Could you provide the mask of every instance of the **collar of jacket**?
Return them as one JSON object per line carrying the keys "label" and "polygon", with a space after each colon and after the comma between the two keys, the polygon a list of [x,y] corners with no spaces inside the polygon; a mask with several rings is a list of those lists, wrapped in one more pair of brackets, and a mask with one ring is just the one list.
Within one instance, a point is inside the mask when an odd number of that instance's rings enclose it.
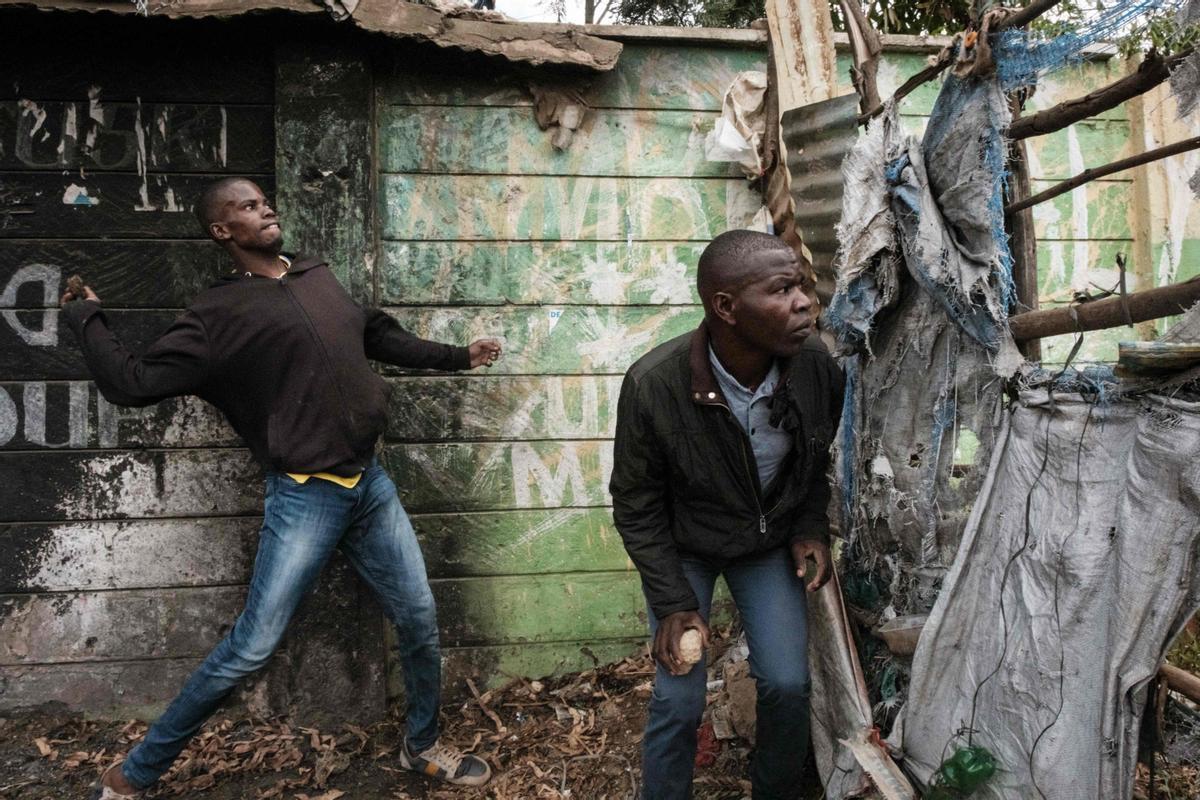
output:
{"label": "collar of jacket", "polygon": [[[280,254],[291,260],[291,265],[287,271],[288,276],[304,272],[312,268],[325,265],[326,261],[317,257],[290,254],[285,252]],[[237,283],[243,280],[250,280],[241,272],[235,268],[220,276],[216,282],[212,284],[210,288]]]}
{"label": "collar of jacket", "polygon": [[[712,369],[709,357],[710,337],[706,321],[702,320],[690,338],[689,361],[691,377],[691,396],[694,403],[704,405],[728,406],[728,402],[720,388]],[[779,358],[778,362],[780,378],[770,400],[772,409],[782,409],[787,406],[786,399],[790,386],[790,358]]]}

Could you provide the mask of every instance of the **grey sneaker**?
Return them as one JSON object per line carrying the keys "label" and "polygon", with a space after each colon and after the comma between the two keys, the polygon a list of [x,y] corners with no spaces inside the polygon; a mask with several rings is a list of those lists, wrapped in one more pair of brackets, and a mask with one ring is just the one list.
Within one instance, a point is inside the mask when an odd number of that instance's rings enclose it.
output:
{"label": "grey sneaker", "polygon": [[89,800],[136,800],[142,796],[142,792],[136,791],[131,794],[122,793],[107,784],[106,780],[114,770],[119,770],[121,767],[121,762],[108,767],[94,786],[92,792],[89,796]]}
{"label": "grey sneaker", "polygon": [[412,754],[406,739],[400,753],[400,763],[404,768],[457,785],[480,786],[488,782],[491,777],[491,770],[487,762],[480,758],[439,742],[418,754]]}

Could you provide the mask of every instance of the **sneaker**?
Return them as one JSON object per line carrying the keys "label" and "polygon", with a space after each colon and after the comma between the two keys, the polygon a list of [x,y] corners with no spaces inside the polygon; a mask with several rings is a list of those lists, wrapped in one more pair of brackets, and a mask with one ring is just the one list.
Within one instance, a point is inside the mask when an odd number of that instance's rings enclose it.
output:
{"label": "sneaker", "polygon": [[88,800],[136,800],[142,796],[142,792],[123,793],[108,785],[109,776],[113,771],[121,769],[121,762],[109,767],[101,776],[94,787]]}
{"label": "sneaker", "polygon": [[406,739],[400,751],[400,763],[404,768],[457,785],[480,786],[488,782],[491,777],[491,768],[483,759],[438,742],[421,753],[412,754]]}

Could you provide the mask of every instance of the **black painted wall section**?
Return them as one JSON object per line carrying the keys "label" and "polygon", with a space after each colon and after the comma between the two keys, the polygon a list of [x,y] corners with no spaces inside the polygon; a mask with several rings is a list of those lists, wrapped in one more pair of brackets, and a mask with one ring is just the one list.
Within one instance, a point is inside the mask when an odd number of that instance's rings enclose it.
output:
{"label": "black painted wall section", "polygon": [[[217,177],[242,174],[255,180],[280,204],[290,247],[325,254],[359,298],[371,300],[370,73],[351,47],[320,50],[300,41],[281,46],[276,17],[220,22],[0,10],[0,28],[18,32],[0,50],[0,334],[0,710],[56,702],[97,714],[153,716],[173,696],[190,670],[232,625],[241,605],[256,545],[262,475],[229,429],[199,401],[172,401],[140,411],[105,404],[89,381],[71,333],[58,321],[57,300],[67,276],[78,272],[100,293],[116,332],[136,350],[153,340],[199,291],[230,266],[221,250],[204,238],[191,210],[204,185]],[[307,599],[274,663],[241,694],[241,702],[257,713],[293,712],[299,720],[372,720],[384,707],[382,614],[340,556]]]}

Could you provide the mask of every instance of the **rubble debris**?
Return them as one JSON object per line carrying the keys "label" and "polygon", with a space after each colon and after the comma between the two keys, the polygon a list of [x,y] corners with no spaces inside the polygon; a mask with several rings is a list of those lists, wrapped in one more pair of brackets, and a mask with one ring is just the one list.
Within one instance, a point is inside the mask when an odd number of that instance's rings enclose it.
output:
{"label": "rubble debris", "polygon": [[551,143],[556,150],[563,151],[569,148],[575,133],[582,125],[589,108],[588,103],[577,90],[565,88],[550,88],[535,85],[529,88],[534,98],[535,120],[542,131],[552,130]]}

